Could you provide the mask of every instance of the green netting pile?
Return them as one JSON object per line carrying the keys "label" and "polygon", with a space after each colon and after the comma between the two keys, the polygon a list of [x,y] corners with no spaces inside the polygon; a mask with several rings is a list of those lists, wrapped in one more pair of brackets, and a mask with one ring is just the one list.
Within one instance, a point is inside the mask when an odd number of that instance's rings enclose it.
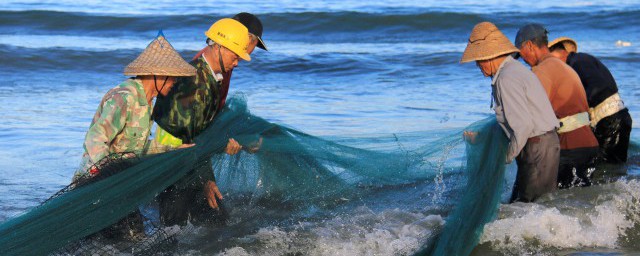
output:
{"label": "green netting pile", "polygon": [[[393,150],[376,151],[350,147],[271,123],[250,113],[243,97],[233,97],[211,126],[196,138],[196,146],[166,153],[122,160],[112,175],[80,186],[70,187],[39,206],[0,225],[0,247],[5,255],[40,255],[58,252],[77,254],[102,254],[117,253],[113,246],[91,240],[95,234],[137,211],[140,206],[148,203],[169,186],[196,174],[200,165],[213,163],[218,183],[225,192],[248,194],[254,199],[267,198],[292,205],[322,205],[339,203],[341,199],[356,198],[373,188],[431,180],[455,168],[445,168],[450,152],[464,143],[460,131],[456,131],[415,149],[407,150],[400,144],[394,144]],[[465,192],[456,204],[441,232],[421,253],[440,255],[466,255],[475,246],[484,225],[494,217],[502,191],[506,138],[493,119],[487,119],[466,128],[479,133],[475,143],[467,145],[467,158],[462,158],[466,185],[462,184]],[[262,138],[260,150],[254,154],[242,154],[237,157],[227,157],[222,153],[229,138],[234,138],[244,145],[253,145]],[[170,241],[170,235],[158,232],[144,241]],[[147,248],[141,248],[134,243],[135,254],[148,254]]]}

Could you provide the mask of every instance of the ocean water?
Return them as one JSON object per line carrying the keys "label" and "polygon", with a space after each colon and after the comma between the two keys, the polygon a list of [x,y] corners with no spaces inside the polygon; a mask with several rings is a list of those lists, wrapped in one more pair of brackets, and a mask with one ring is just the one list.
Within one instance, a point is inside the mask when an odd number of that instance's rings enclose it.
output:
{"label": "ocean water", "polygon": [[[242,62],[235,71],[231,85],[231,93],[246,95],[253,113],[269,120],[318,136],[337,138],[399,134],[430,134],[434,131],[459,128],[494,114],[490,108],[490,83],[473,64],[458,64],[469,34],[476,22],[493,21],[512,41],[518,28],[531,21],[546,24],[552,38],[569,35],[579,43],[579,50],[597,56],[608,66],[618,83],[620,93],[634,120],[640,120],[640,74],[640,1],[563,1],[540,1],[533,7],[528,2],[494,1],[461,1],[454,3],[442,1],[262,1],[155,1],[151,4],[144,1],[9,1],[0,4],[0,118],[0,222],[17,215],[38,204],[69,183],[72,174],[79,165],[84,135],[102,95],[124,79],[123,67],[136,57],[160,29],[185,58],[190,58],[204,46],[204,31],[216,20],[243,11],[253,12],[262,19],[268,52],[255,49],[252,62]],[[191,246],[180,254],[263,255],[305,254],[314,255],[401,255],[414,253],[445,220],[447,205],[440,208],[433,206],[453,190],[429,184],[383,188],[360,200],[345,202],[330,212],[313,210],[275,217],[277,212],[251,222],[242,218],[243,212],[257,209],[235,209],[236,221],[247,221],[239,230],[200,230],[180,239]],[[640,197],[640,152],[635,146],[628,166],[601,174],[599,186],[559,191],[531,204],[502,205],[497,220],[487,225],[474,255],[570,254],[587,255],[593,254],[640,253],[640,210],[637,205]],[[513,182],[515,167],[509,166],[506,194]],[[415,140],[409,147],[419,147],[427,138]],[[638,140],[637,121],[631,136]],[[629,42],[631,46],[618,46],[617,41]],[[373,149],[377,145],[358,145]]]}

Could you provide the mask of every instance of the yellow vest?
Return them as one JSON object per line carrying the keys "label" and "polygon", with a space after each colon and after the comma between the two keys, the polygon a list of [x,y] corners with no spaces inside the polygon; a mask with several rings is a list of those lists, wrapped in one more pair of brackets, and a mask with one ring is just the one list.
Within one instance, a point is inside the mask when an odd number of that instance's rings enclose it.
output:
{"label": "yellow vest", "polygon": [[177,148],[183,144],[181,139],[175,137],[158,126],[156,130],[154,141],[155,139],[159,145],[169,146],[173,148]]}

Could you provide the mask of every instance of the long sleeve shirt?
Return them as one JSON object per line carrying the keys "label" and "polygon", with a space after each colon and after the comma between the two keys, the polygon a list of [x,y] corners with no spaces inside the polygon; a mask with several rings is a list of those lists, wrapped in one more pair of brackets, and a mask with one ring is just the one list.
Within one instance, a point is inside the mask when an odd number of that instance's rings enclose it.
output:
{"label": "long sleeve shirt", "polygon": [[85,159],[90,164],[94,164],[110,154],[128,152],[139,153],[143,152],[149,136],[151,125],[151,108],[148,103],[146,97],[141,81],[136,79],[129,79],[107,92],[103,98],[94,116],[84,141]]}
{"label": "long sleeve shirt", "polygon": [[[547,53],[532,69],[542,84],[550,101],[556,116],[559,119],[583,112],[587,112],[589,108],[587,101],[585,90],[577,73],[570,67],[559,59]],[[560,143],[561,149],[572,149],[590,147],[597,147],[598,143],[590,127],[588,125],[569,132],[559,134]]]}
{"label": "long sleeve shirt", "polygon": [[218,81],[203,56],[201,56],[190,63],[197,69],[195,77],[184,77],[178,78],[172,89],[166,97],[159,97],[156,101],[154,108],[153,115],[154,121],[164,130],[179,139],[184,143],[192,143],[195,137],[207,128],[222,107],[223,102],[223,93],[225,97],[228,89],[228,84],[226,90],[222,87],[222,82]]}
{"label": "long sleeve shirt", "polygon": [[554,129],[559,127],[559,123],[555,116],[551,105],[540,82],[532,72],[525,67],[519,62],[508,56],[503,62],[498,69],[492,80],[492,89],[493,99],[495,103],[494,108],[497,120],[509,139],[510,143],[507,156],[507,162],[511,162],[523,149],[529,138],[541,135]]}

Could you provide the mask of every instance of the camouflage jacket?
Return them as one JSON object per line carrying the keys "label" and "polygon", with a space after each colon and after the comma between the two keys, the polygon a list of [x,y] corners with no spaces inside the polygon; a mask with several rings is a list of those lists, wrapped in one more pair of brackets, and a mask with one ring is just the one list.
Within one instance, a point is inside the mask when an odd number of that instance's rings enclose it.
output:
{"label": "camouflage jacket", "polygon": [[158,98],[154,107],[153,114],[154,121],[163,129],[172,135],[180,139],[185,143],[193,143],[193,139],[205,129],[211,123],[218,112],[222,107],[223,101],[223,93],[222,82],[215,79],[212,70],[202,56],[190,62],[197,69],[195,77],[179,77],[167,96]]}
{"label": "camouflage jacket", "polygon": [[132,152],[139,153],[145,150],[150,132],[152,123],[151,118],[151,107],[148,103],[141,81],[136,79],[129,79],[107,92],[103,98],[94,116],[91,124],[85,138],[84,146],[85,152],[84,156],[86,164],[96,163],[107,155],[114,153]]}

